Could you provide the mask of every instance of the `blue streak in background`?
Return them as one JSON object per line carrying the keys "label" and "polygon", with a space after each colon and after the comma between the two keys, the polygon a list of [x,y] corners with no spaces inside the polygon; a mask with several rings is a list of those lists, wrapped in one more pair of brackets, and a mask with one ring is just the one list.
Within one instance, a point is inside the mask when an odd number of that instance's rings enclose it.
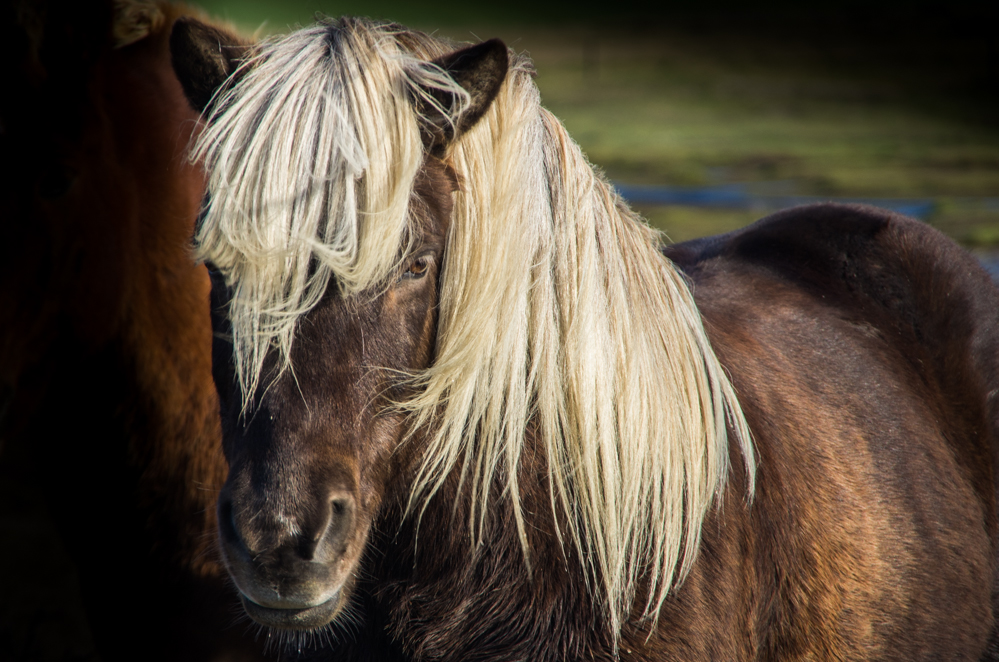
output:
{"label": "blue streak in background", "polygon": [[771,195],[751,192],[745,184],[732,184],[696,188],[661,186],[643,186],[614,184],[620,195],[632,204],[671,205],[747,209],[776,210],[794,206],[819,202],[864,203],[888,209],[898,213],[923,220],[932,213],[935,204],[932,199],[883,198],[839,198],[799,195]]}
{"label": "blue streak in background", "polygon": [[[935,209],[934,199],[907,198],[844,198],[798,195],[755,193],[745,184],[732,184],[704,187],[684,187],[627,185],[617,183],[615,187],[619,194],[631,204],[646,205],[708,207],[758,210],[765,213],[800,205],[821,202],[862,203],[883,208],[924,221]],[[980,262],[999,284],[999,252],[987,252],[978,255]],[[999,199],[988,198],[983,201],[991,205],[999,205]]]}

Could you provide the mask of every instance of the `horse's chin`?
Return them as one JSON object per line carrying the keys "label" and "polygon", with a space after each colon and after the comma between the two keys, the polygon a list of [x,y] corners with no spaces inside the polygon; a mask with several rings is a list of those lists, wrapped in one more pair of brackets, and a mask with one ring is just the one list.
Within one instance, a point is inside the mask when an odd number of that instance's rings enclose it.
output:
{"label": "horse's chin", "polygon": [[331,622],[340,613],[345,593],[341,590],[324,603],[306,608],[290,609],[264,607],[254,602],[241,593],[240,596],[244,610],[257,623],[274,629],[303,631],[319,629]]}

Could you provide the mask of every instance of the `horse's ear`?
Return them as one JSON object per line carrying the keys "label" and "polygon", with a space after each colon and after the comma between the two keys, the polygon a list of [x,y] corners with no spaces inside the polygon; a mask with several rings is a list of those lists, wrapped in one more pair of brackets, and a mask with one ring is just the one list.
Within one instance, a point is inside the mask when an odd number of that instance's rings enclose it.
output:
{"label": "horse's ear", "polygon": [[[470,128],[481,118],[497,95],[508,71],[509,59],[507,48],[500,39],[491,39],[480,44],[459,50],[433,61],[448,73],[451,78],[470,94],[470,105],[455,120],[453,124],[437,109],[426,103],[419,104],[421,113],[425,120],[423,127],[424,142],[431,151],[438,152]],[[451,108],[453,99],[447,92],[437,89],[427,91],[444,109]]]}
{"label": "horse's ear", "polygon": [[251,46],[238,37],[218,28],[210,26],[190,17],[182,17],[175,22],[170,37],[171,58],[175,74],[181,83],[187,98],[195,110],[203,113],[216,92],[239,67]]}

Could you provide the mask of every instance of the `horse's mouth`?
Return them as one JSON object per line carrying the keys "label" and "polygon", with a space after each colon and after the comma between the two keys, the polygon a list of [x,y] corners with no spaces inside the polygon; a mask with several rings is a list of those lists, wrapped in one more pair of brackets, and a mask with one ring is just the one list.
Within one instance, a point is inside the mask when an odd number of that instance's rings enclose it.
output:
{"label": "horse's mouth", "polygon": [[264,607],[254,602],[242,594],[240,596],[244,610],[253,620],[263,625],[275,628],[290,630],[308,630],[320,628],[333,620],[337,613],[341,602],[342,592],[338,591],[332,598],[325,602],[316,606],[298,609],[285,609]]}

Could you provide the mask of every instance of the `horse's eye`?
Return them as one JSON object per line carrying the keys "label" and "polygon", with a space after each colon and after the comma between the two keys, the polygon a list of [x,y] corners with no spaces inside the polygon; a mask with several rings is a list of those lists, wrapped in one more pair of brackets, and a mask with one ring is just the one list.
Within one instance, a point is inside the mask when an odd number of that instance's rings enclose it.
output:
{"label": "horse's eye", "polygon": [[421,257],[415,258],[403,275],[403,278],[422,278],[430,268],[431,260],[430,256],[419,256]]}

